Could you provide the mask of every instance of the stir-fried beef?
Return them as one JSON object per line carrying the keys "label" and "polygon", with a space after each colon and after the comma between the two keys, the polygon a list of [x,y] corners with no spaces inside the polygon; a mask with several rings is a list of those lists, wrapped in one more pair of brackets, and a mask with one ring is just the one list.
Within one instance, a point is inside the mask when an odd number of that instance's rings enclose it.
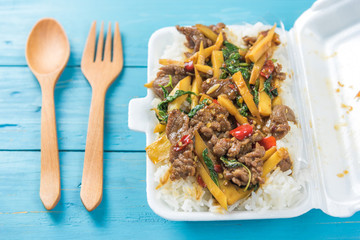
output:
{"label": "stir-fried beef", "polygon": [[244,35],[243,40],[245,44],[245,45],[250,47],[256,42],[257,38],[258,37],[253,37],[245,36]]}
{"label": "stir-fried beef", "polygon": [[218,34],[222,31],[221,30],[225,28],[227,26],[223,23],[217,23],[219,24],[213,25],[208,26],[212,31]]}
{"label": "stir-fried beef", "polygon": [[287,151],[284,151],[282,152],[283,156],[282,154],[282,159],[278,164],[277,166],[284,172],[290,169],[291,169],[292,166],[292,162],[289,155]]}
{"label": "stir-fried beef", "polygon": [[196,166],[194,159],[193,148],[193,144],[188,144],[184,149],[179,151],[175,151],[174,148],[171,148],[170,155],[170,161],[172,164],[172,169],[170,177],[171,180],[175,180],[177,179],[184,178],[184,179],[189,176],[195,176]]}
{"label": "stir-fried beef", "polygon": [[210,78],[208,79],[202,83],[202,86],[203,92],[213,98],[217,98],[220,94],[224,94],[228,96],[230,100],[234,100],[236,98],[237,94],[237,89],[233,83],[233,82],[228,79],[223,79],[225,80],[214,78]]}
{"label": "stir-fried beef", "polygon": [[222,156],[226,155],[230,147],[232,147],[233,143],[230,139],[226,138],[221,138],[223,139],[219,139],[213,147],[213,151],[214,155],[219,156],[219,157]]}
{"label": "stir-fried beef", "polygon": [[183,136],[188,134],[192,135],[189,130],[189,118],[187,115],[176,109],[171,111],[168,118],[168,122],[166,128],[166,133],[169,140],[172,145],[170,153],[170,161],[172,164],[172,171],[170,176],[171,180],[182,178],[186,178],[188,176],[194,176],[195,172],[195,165],[193,151],[193,144],[191,143],[187,145],[182,150],[176,151],[174,147],[180,140]]}
{"label": "stir-fried beef", "polygon": [[[244,164],[249,169],[251,173],[251,177],[250,182],[253,186],[259,183],[263,183],[265,181],[261,178],[263,167],[263,162],[261,159],[265,154],[265,149],[256,142],[256,147],[250,152],[239,158],[238,161]],[[236,168],[225,168],[224,175],[225,179],[230,180],[234,183],[241,187],[247,186],[249,179],[249,174],[247,170],[243,167],[238,167]]]}
{"label": "stir-fried beef", "polygon": [[198,130],[201,135],[205,137],[208,141],[214,134],[219,137],[219,134],[224,133],[231,130],[232,128],[231,122],[228,120],[229,114],[225,108],[218,104],[214,103],[198,111],[194,117],[190,121],[190,125],[194,130]]}
{"label": "stir-fried beef", "polygon": [[[164,86],[168,85],[169,81],[170,80],[169,75],[171,75],[172,81],[172,86],[175,87],[178,82],[187,76],[186,72],[183,67],[182,67],[175,65],[167,65],[162,67],[161,67],[159,72],[157,74],[157,78],[154,80],[153,85],[153,89],[154,93],[162,99],[164,99],[164,93],[161,87],[159,85]],[[169,92],[173,89],[170,85],[165,89]]]}
{"label": "stir-fried beef", "polygon": [[[196,175],[196,163],[193,139],[194,131],[198,131],[205,142],[209,151],[216,157],[212,160],[215,164],[218,177],[210,166],[209,168],[210,173],[214,173],[212,177],[215,183],[217,177],[222,178],[243,188],[247,185],[251,188],[265,181],[262,177],[263,169],[263,158],[266,149],[258,143],[264,139],[265,135],[271,135],[278,139],[282,138],[291,130],[288,121],[296,122],[295,113],[286,105],[275,105],[270,116],[262,118],[266,124],[255,123],[250,116],[248,120],[252,125],[243,126],[230,133],[237,126],[235,118],[222,106],[215,101],[209,105],[198,106],[189,114],[176,109],[168,112],[166,131],[166,135],[171,144],[169,161],[171,165],[171,181]],[[193,71],[177,65],[168,65],[160,68],[156,78],[153,83],[153,90],[157,96],[164,99],[164,92],[162,88],[166,86],[166,91],[171,92],[179,81],[189,75],[194,76]],[[200,87],[202,92],[215,99],[223,93],[236,105],[235,100],[239,94],[238,89],[232,81],[229,74],[229,79],[219,79],[200,72],[202,79],[208,79],[202,82]],[[177,30],[185,36],[187,41],[185,45],[194,51],[186,54],[193,54],[199,50],[200,45],[202,41],[205,49],[215,43],[199,31],[195,26],[189,27],[176,26]],[[277,165],[283,172],[292,168],[292,162],[287,151],[280,148],[278,151],[282,159]],[[223,51],[225,60],[233,60],[237,63],[245,62],[243,58],[230,59],[231,54],[238,54],[237,47],[232,49],[230,44],[225,44]],[[286,74],[282,72],[282,66],[278,63],[273,70],[272,64],[268,77],[272,74],[272,78],[276,80],[286,80]],[[226,24],[219,23],[207,27],[217,34],[226,34],[222,31]],[[242,39],[248,47],[252,47],[258,38],[246,36]],[[260,142],[267,148],[276,145],[272,138]],[[272,88],[274,84],[270,82],[270,90],[267,84],[267,95],[277,96],[277,92]],[[279,36],[275,33],[272,44],[280,44]],[[250,86],[251,94],[257,94],[258,86]],[[262,37],[267,35],[269,30],[258,33]],[[159,105],[159,110],[162,114],[166,110]],[[238,110],[246,111],[245,107]],[[192,65],[188,63],[186,68]],[[252,67],[248,67],[249,73]],[[171,78],[173,84],[169,84]]]}
{"label": "stir-fried beef", "polygon": [[281,139],[282,138],[290,131],[290,127],[288,123],[288,121],[296,122],[295,117],[295,115],[291,108],[285,105],[276,105],[273,109],[271,114],[270,117],[271,123],[270,127],[272,135],[277,139]]}
{"label": "stir-fried beef", "polygon": [[221,139],[214,145],[213,150],[214,154],[219,157],[224,156],[225,156],[232,159],[233,158],[237,158],[251,151],[254,143],[263,139],[264,135],[258,130],[256,130],[253,135],[240,141],[239,139],[233,138],[232,139],[226,138]]}
{"label": "stir-fried beef", "polygon": [[179,110],[175,109],[169,113],[168,122],[166,126],[166,131],[167,137],[172,145],[175,145],[184,135],[189,134],[189,117],[185,114]]}
{"label": "stir-fried beef", "polygon": [[176,26],[176,28],[180,33],[184,34],[187,40],[187,41],[185,44],[185,46],[189,48],[194,50],[194,52],[197,52],[199,50],[201,41],[203,42],[203,45],[205,49],[213,44],[211,40],[207,38],[195,27],[184,27]]}
{"label": "stir-fried beef", "polygon": [[277,79],[282,81],[286,79],[286,73],[280,71],[282,71],[282,65],[278,63],[278,65],[277,63],[274,69],[273,75],[273,79]]}

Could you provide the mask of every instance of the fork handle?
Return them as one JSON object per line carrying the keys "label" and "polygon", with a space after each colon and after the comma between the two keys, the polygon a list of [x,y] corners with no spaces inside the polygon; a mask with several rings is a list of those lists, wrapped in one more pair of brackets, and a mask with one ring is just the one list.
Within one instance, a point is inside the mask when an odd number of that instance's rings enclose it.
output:
{"label": "fork handle", "polygon": [[54,87],[49,84],[42,84],[42,98],[41,121],[41,165],[40,188],[40,199],[42,200],[43,204],[47,210],[53,209],[57,204],[60,198],[60,172],[59,163],[58,148],[56,126],[55,114],[54,95]]}
{"label": "fork handle", "polygon": [[104,107],[106,91],[97,90],[93,90],[90,111],[85,153],[83,172],[82,179],[80,196],[83,204],[88,211],[92,211],[101,203],[103,191],[103,147],[104,125]]}

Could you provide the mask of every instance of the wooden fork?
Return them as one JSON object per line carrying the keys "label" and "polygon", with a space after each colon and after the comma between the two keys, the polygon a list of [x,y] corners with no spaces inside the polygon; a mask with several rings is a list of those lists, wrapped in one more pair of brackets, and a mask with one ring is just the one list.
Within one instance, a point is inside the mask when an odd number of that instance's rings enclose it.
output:
{"label": "wooden fork", "polygon": [[111,22],[109,25],[104,48],[103,50],[104,24],[102,23],[95,56],[96,34],[96,22],[93,22],[85,47],[81,63],[81,69],[83,73],[88,80],[92,88],[92,97],[90,111],[88,128],[83,172],[80,196],[83,204],[88,211],[94,210],[100,203],[102,199],[103,185],[103,145],[104,123],[104,106],[106,93],[108,88],[120,73],[123,67],[123,53],[120,33],[118,23],[115,24],[115,28],[113,42],[113,47],[112,45]]}

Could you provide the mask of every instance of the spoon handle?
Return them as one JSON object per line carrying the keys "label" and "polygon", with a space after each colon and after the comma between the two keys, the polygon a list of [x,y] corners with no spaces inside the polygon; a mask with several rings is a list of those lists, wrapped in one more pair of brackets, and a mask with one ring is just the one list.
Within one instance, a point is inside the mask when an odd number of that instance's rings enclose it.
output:
{"label": "spoon handle", "polygon": [[41,122],[41,168],[40,191],[40,197],[46,209],[50,210],[54,208],[58,202],[60,198],[60,175],[59,162],[56,125],[55,115],[54,96],[54,88],[48,87],[42,87],[42,99]]}
{"label": "spoon handle", "polygon": [[104,126],[104,107],[106,90],[104,91],[93,89],[92,99],[91,103],[87,136],[83,171],[80,196],[83,204],[88,211],[94,210],[100,203],[102,199],[103,189],[103,148]]}

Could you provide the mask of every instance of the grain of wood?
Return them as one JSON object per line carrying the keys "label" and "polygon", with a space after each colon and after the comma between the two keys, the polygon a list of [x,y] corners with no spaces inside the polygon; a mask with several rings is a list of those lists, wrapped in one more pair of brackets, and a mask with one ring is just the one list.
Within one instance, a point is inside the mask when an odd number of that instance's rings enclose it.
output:
{"label": "grain of wood", "polygon": [[109,26],[104,48],[103,45],[104,25],[102,24],[96,49],[96,21],[92,25],[85,47],[81,64],[82,71],[92,87],[92,96],[85,153],[84,167],[83,171],[82,184],[80,195],[85,208],[89,211],[94,210],[100,203],[102,199],[103,187],[103,151],[104,129],[104,112],[106,91],[120,73],[123,67],[123,58],[121,38],[118,23],[115,24],[114,36],[112,45],[111,23]]}
{"label": "grain of wood", "polygon": [[60,173],[55,115],[54,94],[55,85],[69,58],[70,52],[70,46],[66,35],[63,29],[58,22],[53,19],[48,18],[41,20],[35,25],[30,34],[27,42],[26,51],[26,58],[30,68],[38,80],[42,91],[41,129],[41,169],[40,192],[40,197],[46,209],[50,210],[54,208],[60,199]]}
{"label": "grain of wood", "polygon": [[[147,43],[151,34],[161,27],[178,25],[191,25],[196,23],[209,24],[220,22],[231,24],[262,21],[270,24],[281,19],[288,31],[300,14],[313,4],[314,0],[272,1],[218,1],[208,2],[184,0],[180,2],[162,1],[160,6],[149,1],[104,1],[100,4],[90,0],[65,1],[19,0],[14,1],[6,0],[0,2],[0,213],[30,212],[26,214],[0,214],[0,230],[2,239],[156,239],[191,239],[197,236],[204,239],[235,239],[240,237],[258,239],[331,239],[336,238],[351,239],[360,237],[359,219],[360,212],[349,218],[334,218],[328,216],[319,210],[313,210],[302,216],[292,219],[209,222],[169,222],[154,214],[146,203],[145,164],[145,152],[138,152],[145,147],[145,134],[130,131],[127,127],[127,104],[131,98],[145,96],[147,89],[140,87],[146,82]],[[104,149],[111,152],[104,152],[104,184],[103,203],[94,211],[89,213],[83,208],[79,197],[82,165],[84,155],[87,120],[91,97],[91,91],[79,68],[83,47],[88,31],[89,23],[95,19],[116,20],[121,23],[124,44],[128,47],[124,50],[126,66],[120,78],[109,88],[106,105]],[[50,16],[59,20],[68,34],[72,48],[68,66],[60,78],[55,89],[55,97],[59,147],[60,151],[62,184],[62,197],[54,212],[46,212],[38,198],[40,174],[40,130],[41,92],[26,65],[24,54],[26,39],[31,27],[42,16]],[[205,10],[200,15],[199,9]],[[154,228],[159,233],[154,235]],[[125,189],[130,186],[134,189]]]}

